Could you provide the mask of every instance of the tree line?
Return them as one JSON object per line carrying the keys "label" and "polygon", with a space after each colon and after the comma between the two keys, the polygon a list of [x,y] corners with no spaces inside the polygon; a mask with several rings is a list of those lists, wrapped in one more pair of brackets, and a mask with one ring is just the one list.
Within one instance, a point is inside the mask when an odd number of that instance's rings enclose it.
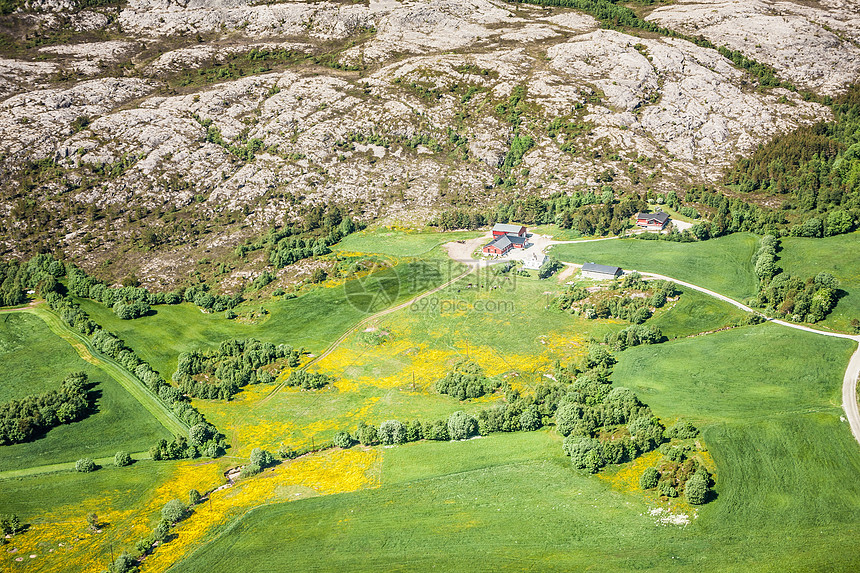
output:
{"label": "tree line", "polygon": [[47,293],[57,289],[58,279],[65,275],[65,266],[48,254],[37,254],[25,263],[18,260],[0,261],[0,306],[15,306],[23,304],[27,301],[27,290],[33,290],[43,296]]}
{"label": "tree line", "polygon": [[82,371],[68,375],[60,384],[59,388],[0,404],[0,445],[4,445],[27,442],[57,426],[78,421],[88,416],[95,404],[87,389],[88,376]]}
{"label": "tree line", "polygon": [[777,264],[777,250],[779,246],[779,239],[771,235],[766,235],[760,240],[760,245],[753,259],[755,272],[759,279],[759,288],[755,304],[769,314],[796,322],[805,322],[814,323],[823,320],[835,307],[838,301],[839,283],[837,279],[827,272],[821,272],[814,276],[803,279],[782,271]]}
{"label": "tree line", "polygon": [[179,353],[177,369],[173,375],[173,380],[178,383],[182,392],[192,397],[198,398],[230,400],[241,388],[249,384],[274,382],[274,377],[266,367],[282,359],[287,359],[290,366],[298,366],[303,350],[293,348],[284,344],[276,345],[251,338],[223,340],[217,349],[209,350],[195,350]]}
{"label": "tree line", "polygon": [[272,229],[264,236],[254,242],[239,245],[234,252],[238,258],[243,258],[249,253],[262,250],[267,261],[277,269],[282,268],[306,258],[322,256],[331,252],[329,248],[348,235],[360,229],[360,224],[351,217],[345,207],[333,204],[325,204],[305,207],[298,219],[288,222],[280,229]]}
{"label": "tree line", "polygon": [[[192,406],[187,396],[177,388],[167,383],[162,376],[143,360],[116,335],[103,329],[94,321],[69,297],[53,292],[48,294],[46,300],[51,309],[58,313],[65,323],[88,338],[93,347],[98,351],[113,359],[140,381],[182,421],[190,426],[206,423],[205,416]],[[214,458],[223,452],[224,448],[223,436],[216,433],[205,446],[206,452],[215,452]],[[179,436],[171,442],[159,443],[159,450],[176,452],[187,449],[187,442],[183,447],[182,442],[186,437]],[[172,442],[176,445],[168,448]],[[153,459],[163,459],[154,456]],[[165,459],[175,459],[169,456]]]}
{"label": "tree line", "polygon": [[782,211],[793,214],[797,222],[788,231],[795,236],[821,237],[849,232],[855,228],[860,217],[860,84],[856,84],[830,102],[834,120],[800,127],[791,132],[776,136],[770,141],[761,145],[748,157],[741,158],[724,174],[724,183],[735,186],[743,193],[759,193],[784,197]]}
{"label": "tree line", "polygon": [[631,216],[647,208],[648,203],[638,196],[627,196],[616,200],[614,188],[604,184],[598,196],[594,191],[576,192],[569,195],[559,192],[545,199],[535,196],[513,198],[485,211],[457,209],[446,210],[430,221],[430,225],[444,230],[463,229],[475,229],[497,223],[508,223],[514,221],[530,225],[555,224],[564,229],[573,229],[584,235],[619,235],[632,226]]}

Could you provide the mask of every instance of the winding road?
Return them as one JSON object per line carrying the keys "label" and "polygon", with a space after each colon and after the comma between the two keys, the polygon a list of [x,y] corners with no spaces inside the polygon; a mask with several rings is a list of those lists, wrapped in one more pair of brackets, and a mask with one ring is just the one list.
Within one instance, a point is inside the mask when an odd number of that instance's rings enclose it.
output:
{"label": "winding road", "polygon": [[[852,434],[860,444],[860,409],[857,398],[857,381],[860,376],[860,336],[819,330],[806,326],[777,319],[768,318],[752,308],[726,296],[700,286],[671,277],[655,273],[630,270],[624,270],[625,273],[637,272],[644,277],[671,281],[678,285],[692,289],[716,298],[747,312],[758,314],[770,322],[783,326],[824,336],[853,340],[858,343],[858,347],[852,355],[844,375],[842,387],[842,406],[847,418]],[[567,266],[580,268],[581,265],[570,263],[563,263]]]}

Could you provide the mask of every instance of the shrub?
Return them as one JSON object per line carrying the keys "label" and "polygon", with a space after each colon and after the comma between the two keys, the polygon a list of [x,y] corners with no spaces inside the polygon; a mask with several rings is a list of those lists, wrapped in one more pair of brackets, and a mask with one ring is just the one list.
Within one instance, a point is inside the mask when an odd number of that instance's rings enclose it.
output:
{"label": "shrub", "polygon": [[258,465],[250,463],[245,466],[241,469],[239,477],[242,478],[246,478],[251,477],[258,474],[262,472],[262,468]]}
{"label": "shrub", "polygon": [[349,432],[343,431],[338,431],[334,436],[332,441],[334,445],[341,448],[346,449],[352,446],[353,440]]}
{"label": "shrub", "polygon": [[658,491],[660,495],[665,496],[671,498],[677,497],[678,493],[675,487],[668,482],[660,482],[659,484]]}
{"label": "shrub", "polygon": [[362,445],[369,446],[374,445],[378,443],[378,435],[377,428],[372,425],[368,425],[361,423],[357,431],[357,436],[359,441]]}
{"label": "shrub", "polygon": [[437,420],[437,421],[429,425],[426,429],[425,435],[428,440],[441,441],[446,441],[450,439],[446,421],[442,420]]}
{"label": "shrub", "polygon": [[541,427],[541,416],[537,406],[531,405],[522,412],[519,416],[518,421],[521,429],[525,431],[535,431]]}
{"label": "shrub", "polygon": [[114,573],[129,573],[135,570],[135,560],[131,556],[124,552],[119,556],[118,556],[112,565],[111,572]]}
{"label": "shrub", "polygon": [[187,508],[179,499],[172,499],[163,506],[161,513],[164,520],[171,524],[176,523],[184,518],[187,513]]}
{"label": "shrub", "polygon": [[478,422],[476,418],[462,411],[456,411],[448,419],[447,426],[449,439],[454,440],[460,440],[468,438],[474,435],[478,434]]}
{"label": "shrub", "polygon": [[693,476],[688,479],[685,486],[685,497],[690,504],[698,505],[706,503],[709,491],[708,479],[703,472],[696,472]]}
{"label": "shrub", "polygon": [[266,450],[259,448],[254,448],[250,456],[250,464],[259,466],[261,470],[273,464],[274,462],[274,458],[272,454]]}
{"label": "shrub", "polygon": [[573,467],[579,469],[585,469],[592,473],[596,473],[606,463],[603,455],[601,443],[596,439],[582,436],[569,435],[563,442],[563,450],[570,456]]}
{"label": "shrub", "polygon": [[444,378],[437,380],[435,387],[436,391],[442,394],[446,394],[461,400],[480,397],[496,390],[500,384],[498,380],[487,378],[482,368],[474,362],[462,360],[456,364],[453,371],[447,373]]}
{"label": "shrub", "polygon": [[115,453],[114,462],[115,467],[124,467],[130,465],[132,462],[132,460],[129,453],[124,451],[119,451]]}
{"label": "shrub", "polygon": [[88,473],[96,470],[96,465],[91,458],[82,458],[77,460],[75,464],[75,470],[78,472]]}
{"label": "shrub", "polygon": [[406,427],[400,422],[396,420],[387,420],[380,424],[377,434],[380,442],[387,445],[400,444],[406,442]]}
{"label": "shrub", "polygon": [[679,420],[665,431],[665,437],[684,439],[694,438],[699,435],[699,431],[693,424],[688,421]]}
{"label": "shrub", "polygon": [[199,491],[195,489],[191,489],[189,492],[189,505],[196,505],[201,500],[201,495]]}
{"label": "shrub", "polygon": [[640,487],[644,490],[656,488],[658,484],[660,475],[659,471],[654,467],[647,467],[640,477],[639,482]]}

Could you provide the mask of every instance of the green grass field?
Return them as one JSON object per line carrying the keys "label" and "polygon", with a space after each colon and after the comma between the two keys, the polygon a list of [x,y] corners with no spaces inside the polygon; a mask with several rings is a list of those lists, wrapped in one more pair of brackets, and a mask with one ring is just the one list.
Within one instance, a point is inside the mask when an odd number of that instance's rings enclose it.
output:
{"label": "green grass field", "polygon": [[679,243],[663,241],[647,241],[635,239],[626,239],[564,244],[552,247],[550,252],[560,260],[580,264],[586,262],[617,266],[627,269],[658,273],[701,286],[743,302],[756,295],[758,284],[751,260],[758,246],[758,237],[747,233],[739,233],[724,237],[696,243]]}
{"label": "green grass field", "polygon": [[55,389],[66,375],[76,370],[83,370],[87,365],[65,341],[51,332],[42,320],[31,314],[22,312],[5,312],[0,315],[0,385],[0,403]]}
{"label": "green grass field", "polygon": [[146,411],[135,398],[102,370],[83,360],[70,345],[53,333],[42,320],[30,313],[3,313],[0,323],[8,327],[0,332],[0,344],[5,349],[16,348],[0,362],[1,389],[5,400],[41,392],[59,385],[60,381],[70,372],[83,371],[87,373],[95,394],[97,411],[83,420],[53,428],[43,437],[31,442],[0,447],[0,471],[72,461],[84,457],[102,457],[114,454],[118,450],[133,452],[145,450],[159,439],[170,435],[155,418]]}
{"label": "green grass field", "polygon": [[[855,539],[860,532],[860,454],[838,406],[842,370],[854,346],[850,343],[767,324],[621,352],[613,380],[634,389],[663,419],[688,418],[699,424],[717,468],[717,499],[699,510],[699,515],[688,527],[657,526],[647,510],[656,504],[638,491],[616,489],[599,477],[581,475],[568,468],[555,433],[497,435],[460,443],[421,443],[384,450],[382,488],[263,507],[248,515],[174,569],[179,572],[240,567],[249,571],[273,571],[288,567],[299,570],[411,570],[433,568],[462,571],[485,568],[495,570],[702,571],[855,571],[860,565]],[[271,544],[272,530],[280,531],[279,543]]]}
{"label": "green grass field", "polygon": [[414,257],[426,254],[435,248],[445,243],[456,240],[464,240],[480,236],[484,233],[479,231],[439,232],[430,230],[426,231],[407,231],[382,228],[373,228],[351,234],[344,239],[333,249],[337,252],[351,252],[383,254],[400,257]]}
{"label": "green grass field", "polygon": [[[169,379],[175,370],[178,354],[192,349],[217,347],[224,339],[252,337],[277,344],[284,343],[297,347],[303,346],[313,352],[319,352],[353,325],[367,316],[368,301],[360,284],[366,284],[370,294],[376,292],[374,284],[349,281],[343,284],[316,287],[295,299],[272,299],[262,304],[248,303],[241,305],[237,310],[265,307],[269,312],[264,322],[252,323],[226,319],[224,313],[208,314],[189,303],[155,306],[155,314],[134,320],[120,320],[107,306],[87,300],[79,300],[82,307],[101,326],[117,334],[147,362]],[[461,272],[458,264],[403,264],[374,276],[383,285],[400,285],[390,292],[391,304],[402,302],[443,282]],[[371,307],[373,312],[389,305],[381,299]]]}
{"label": "green grass field", "polygon": [[781,239],[782,249],[778,254],[777,265],[786,271],[805,279],[822,271],[830,272],[840,281],[841,287],[847,294],[839,300],[834,310],[821,325],[848,332],[850,325],[850,321],[855,318],[860,319],[860,232],[819,239],[788,237]]}
{"label": "green grass field", "polygon": [[660,328],[666,338],[676,338],[716,330],[730,324],[734,320],[743,318],[746,313],[724,302],[700,292],[687,288],[681,288],[681,297],[677,302],[668,304],[664,309],[658,310],[652,318],[646,324]]}

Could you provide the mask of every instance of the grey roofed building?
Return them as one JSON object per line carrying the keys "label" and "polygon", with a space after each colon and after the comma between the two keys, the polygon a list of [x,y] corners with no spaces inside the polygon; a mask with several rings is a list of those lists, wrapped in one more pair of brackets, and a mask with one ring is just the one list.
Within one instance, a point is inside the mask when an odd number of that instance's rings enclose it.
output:
{"label": "grey roofed building", "polygon": [[494,240],[490,244],[495,246],[501,249],[504,249],[509,246],[513,244],[512,237],[507,235],[503,235]]}
{"label": "grey roofed building", "polygon": [[521,248],[525,245],[527,238],[522,236],[512,235],[509,234],[504,236],[512,243],[515,248]]}
{"label": "grey roofed building", "polygon": [[614,279],[623,274],[621,267],[603,265],[592,263],[586,263],[582,265],[581,273],[584,278],[592,278],[600,280]]}
{"label": "grey roofed building", "polygon": [[525,234],[525,227],[521,225],[507,224],[500,223],[496,223],[493,227],[492,231],[494,235],[506,234],[521,235]]}

